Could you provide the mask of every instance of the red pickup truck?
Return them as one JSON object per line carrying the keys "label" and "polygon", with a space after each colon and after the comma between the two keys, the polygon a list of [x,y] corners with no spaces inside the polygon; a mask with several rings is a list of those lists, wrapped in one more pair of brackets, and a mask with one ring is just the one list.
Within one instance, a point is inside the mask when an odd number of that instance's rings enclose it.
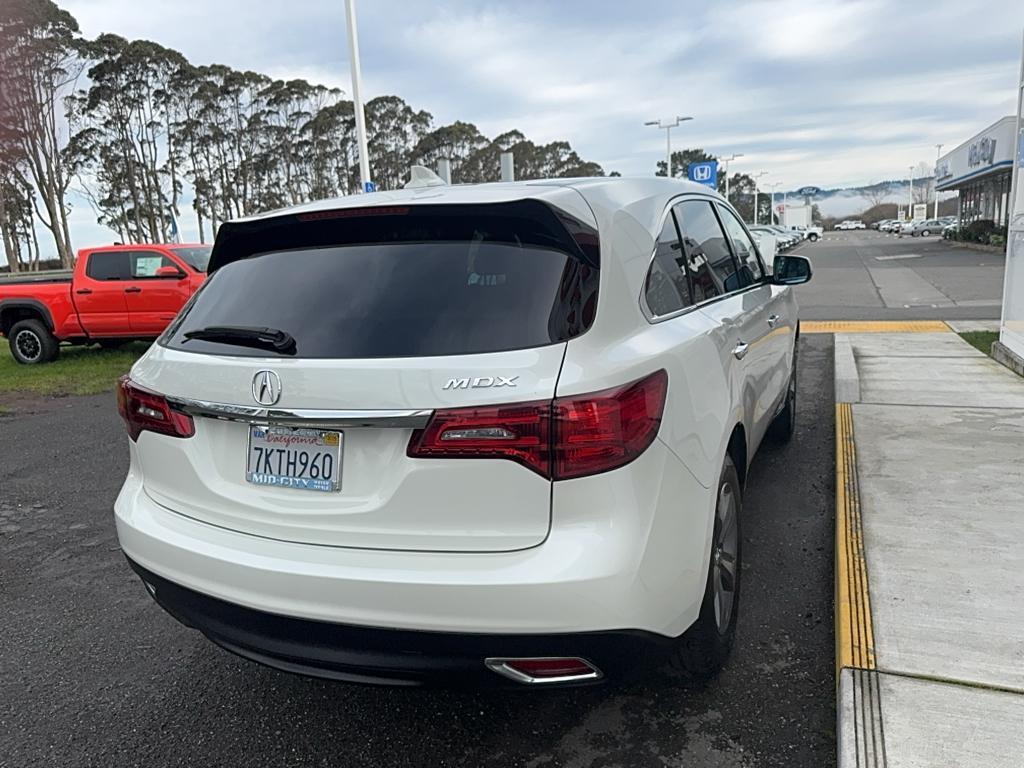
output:
{"label": "red pickup truck", "polygon": [[79,250],[74,271],[20,274],[0,278],[0,335],[7,336],[13,358],[21,364],[37,364],[52,361],[58,355],[60,342],[116,346],[128,340],[156,338],[204,281],[212,245],[119,245]]}

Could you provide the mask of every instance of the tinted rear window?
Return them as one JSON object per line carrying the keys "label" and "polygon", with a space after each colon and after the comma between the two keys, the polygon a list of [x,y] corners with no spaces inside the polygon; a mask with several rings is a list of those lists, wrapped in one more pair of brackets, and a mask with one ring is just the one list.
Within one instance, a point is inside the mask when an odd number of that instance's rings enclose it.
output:
{"label": "tinted rear window", "polygon": [[[273,351],[185,337],[190,331],[219,326],[267,327],[288,332],[295,340],[295,357],[352,359],[470,354],[536,347],[567,340],[588,329],[596,308],[598,269],[570,245],[578,237],[556,218],[542,224],[513,216],[450,216],[434,222],[418,210],[415,215],[375,217],[371,225],[346,218],[330,223],[319,221],[315,246],[276,250],[232,260],[219,267],[160,342],[187,351],[238,356],[275,356]],[[337,240],[352,239],[359,242],[324,245],[324,226],[333,226]],[[292,224],[293,239],[300,241],[308,234],[301,223]],[[563,226],[557,237],[549,228]]]}
{"label": "tinted rear window", "polygon": [[122,280],[128,278],[128,252],[121,251],[119,252],[98,252],[87,255],[88,260],[86,264],[86,275],[95,280]]}

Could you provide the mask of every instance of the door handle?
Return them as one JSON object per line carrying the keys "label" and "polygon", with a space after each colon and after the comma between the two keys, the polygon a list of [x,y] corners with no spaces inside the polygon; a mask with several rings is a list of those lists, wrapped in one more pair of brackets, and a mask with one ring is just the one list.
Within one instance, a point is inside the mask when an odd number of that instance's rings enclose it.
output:
{"label": "door handle", "polygon": [[75,294],[84,295],[92,294],[92,290],[87,288],[83,288],[85,289],[77,289]]}
{"label": "door handle", "polygon": [[780,317],[776,314],[771,314],[767,319],[768,324],[772,329],[776,326],[780,319]]}
{"label": "door handle", "polygon": [[125,294],[126,293],[141,293],[142,289],[139,287],[128,287],[124,289]]}
{"label": "door handle", "polygon": [[733,350],[733,354],[737,359],[741,360],[745,357],[747,353],[750,345],[740,340],[736,345]]}

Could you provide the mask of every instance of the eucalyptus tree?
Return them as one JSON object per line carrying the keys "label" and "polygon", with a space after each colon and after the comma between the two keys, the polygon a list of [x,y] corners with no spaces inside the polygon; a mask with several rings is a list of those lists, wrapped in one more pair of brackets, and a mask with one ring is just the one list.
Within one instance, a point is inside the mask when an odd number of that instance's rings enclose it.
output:
{"label": "eucalyptus tree", "polygon": [[464,183],[483,179],[479,178],[482,163],[472,163],[467,169],[470,173],[470,177],[465,177],[462,169],[473,155],[488,147],[491,142],[471,123],[457,121],[451,124],[439,127],[424,135],[412,151],[411,162],[433,168],[437,166],[438,160],[445,158],[450,160],[453,183]]}
{"label": "eucalyptus tree", "polygon": [[0,5],[0,129],[20,156],[23,179],[31,183],[34,193],[29,198],[38,219],[51,234],[56,251],[64,267],[74,264],[65,197],[70,181],[62,156],[66,139],[63,129],[61,100],[81,73],[82,65],[78,50],[78,24],[72,16],[48,0],[4,0]]}
{"label": "eucalyptus tree", "polygon": [[414,109],[398,96],[380,96],[369,101],[365,104],[368,149],[373,178],[381,189],[398,189],[408,180],[409,169],[413,163],[414,149],[430,130],[432,115],[425,111]]}
{"label": "eucalyptus tree", "polygon": [[168,148],[175,121],[177,103],[171,90],[177,72],[187,64],[181,55],[149,41],[127,41],[113,34],[105,34],[83,47],[92,64],[88,70],[89,88],[79,92],[71,102],[73,123],[78,130],[72,141],[76,168],[93,178],[99,189],[94,198],[102,221],[119,223],[117,229],[140,241],[167,241],[169,234],[171,217],[177,208],[177,199],[181,192],[180,171]]}
{"label": "eucalyptus tree", "polygon": [[308,165],[309,197],[314,200],[349,194],[359,185],[355,175],[358,164],[357,142],[355,135],[355,121],[353,101],[340,99],[320,108],[304,126],[304,143]]}

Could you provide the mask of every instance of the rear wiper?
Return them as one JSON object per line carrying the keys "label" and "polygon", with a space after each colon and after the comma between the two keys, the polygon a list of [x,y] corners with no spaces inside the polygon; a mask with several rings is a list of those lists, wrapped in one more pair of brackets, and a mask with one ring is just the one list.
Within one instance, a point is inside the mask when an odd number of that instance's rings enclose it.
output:
{"label": "rear wiper", "polygon": [[296,342],[293,336],[286,331],[265,327],[231,326],[211,326],[204,328],[188,331],[183,334],[186,340],[195,339],[265,349],[271,349],[282,354],[293,355],[296,351]]}

